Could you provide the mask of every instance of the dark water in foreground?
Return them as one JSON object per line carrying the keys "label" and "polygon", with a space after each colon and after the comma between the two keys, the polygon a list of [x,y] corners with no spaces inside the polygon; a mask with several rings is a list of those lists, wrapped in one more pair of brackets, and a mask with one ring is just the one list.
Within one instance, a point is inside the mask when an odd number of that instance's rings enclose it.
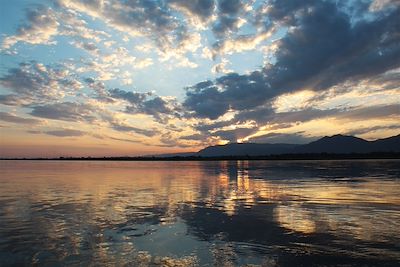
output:
{"label": "dark water in foreground", "polygon": [[120,162],[0,161],[0,266],[7,266],[257,266],[400,266],[400,161],[307,161],[157,162]]}

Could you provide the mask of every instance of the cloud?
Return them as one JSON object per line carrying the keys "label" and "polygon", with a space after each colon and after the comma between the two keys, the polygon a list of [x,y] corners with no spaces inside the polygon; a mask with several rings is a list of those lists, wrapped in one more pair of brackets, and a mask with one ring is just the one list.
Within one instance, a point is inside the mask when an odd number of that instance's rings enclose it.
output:
{"label": "cloud", "polygon": [[24,25],[19,26],[15,35],[8,36],[3,40],[2,47],[4,50],[8,50],[18,42],[23,42],[35,45],[41,44],[44,45],[49,45],[56,44],[55,37],[60,35],[72,37],[73,39],[71,43],[78,48],[85,50],[92,53],[96,50],[93,42],[99,43],[104,38],[111,36],[105,32],[88,28],[88,26],[85,20],[79,18],[75,12],[69,9],[65,9],[60,12],[40,5],[35,8],[28,9],[27,11]]}
{"label": "cloud", "polygon": [[223,58],[222,58],[220,63],[217,64],[213,66],[211,71],[216,74],[217,73],[229,73],[233,72],[233,71],[227,68],[227,65],[231,64],[230,63],[227,59]]}
{"label": "cloud", "polygon": [[246,20],[241,18],[240,16],[244,16],[249,14],[246,14],[246,10],[244,2],[237,0],[219,0],[218,3],[218,16],[216,22],[212,25],[212,30],[216,38],[221,39],[225,39],[231,36],[237,32],[242,25],[246,24]]}
{"label": "cloud", "polygon": [[218,41],[213,45],[213,49],[214,57],[217,55],[240,53],[246,51],[253,50],[264,41],[270,37],[275,32],[275,28],[272,28],[268,31],[259,33],[259,34],[244,35],[240,35],[234,38],[223,39],[222,41]]}
{"label": "cloud", "polygon": [[[177,107],[175,101],[171,99],[162,98],[162,97],[157,96],[152,99],[147,100],[143,102],[141,106],[139,106],[139,109],[132,108],[133,113],[134,111],[138,112],[151,115],[156,119],[160,121],[164,120],[163,119],[163,115],[170,115],[177,116],[178,114],[176,111]],[[127,111],[131,111],[132,110],[128,107]]]}
{"label": "cloud", "polygon": [[[254,110],[244,111],[233,116],[233,118],[225,121],[213,121],[210,123],[200,123],[194,126],[196,130],[200,131],[204,139],[211,137],[217,137],[220,139],[227,140],[231,142],[235,142],[238,140],[243,139],[260,131],[261,127],[269,130],[269,131],[286,128],[290,128],[299,123],[303,123],[317,119],[334,116],[341,111],[337,109],[324,110],[308,108],[307,109],[284,112],[276,112],[270,107],[260,107]],[[236,127],[233,129],[228,129],[233,127],[232,126]]]}
{"label": "cloud", "polygon": [[112,89],[108,91],[111,98],[122,99],[128,101],[130,104],[135,105],[136,105],[144,101],[148,98],[147,97],[152,95],[152,93],[142,93],[126,91],[116,88],[117,89]]}
{"label": "cloud", "polygon": [[64,102],[60,103],[49,104],[40,106],[33,106],[30,114],[33,116],[38,117],[56,120],[70,121],[77,122],[92,122],[96,119],[93,114],[94,110],[92,106],[87,104],[76,103],[70,102]]}
{"label": "cloud", "polygon": [[[271,113],[268,119],[264,120],[261,118],[257,118],[257,122],[261,124],[266,123],[275,124],[279,124],[298,123],[310,121],[317,119],[326,117],[333,116],[340,112],[337,108],[324,110],[311,108],[305,108],[307,109],[285,112]],[[237,116],[241,119],[243,117]]]}
{"label": "cloud", "polygon": [[113,129],[120,132],[132,132],[149,137],[155,136],[155,135],[159,133],[159,131],[155,129],[143,129],[126,125],[122,124],[119,124],[115,122],[113,123],[112,124],[112,129]]}
{"label": "cloud", "polygon": [[[257,132],[271,131],[294,127],[300,123],[304,123],[319,119],[334,119],[338,121],[347,121],[356,122],[372,120],[376,119],[392,121],[400,118],[400,106],[397,104],[383,105],[364,107],[357,107],[342,109],[336,108],[324,110],[312,108],[283,112],[276,112],[271,108],[267,107],[259,108],[249,111],[238,113],[231,119],[226,121],[214,121],[208,124],[200,123],[194,126],[196,130],[202,132],[195,138],[206,140],[210,137],[215,137],[232,142],[254,135],[256,135],[248,139],[249,142],[283,142],[304,143],[307,141],[312,141],[313,137],[304,136],[304,133],[281,133],[275,137],[275,132],[257,136]],[[368,131],[358,130],[352,130],[348,133],[357,134],[362,134]],[[249,124],[245,129],[239,125]],[[231,125],[236,125],[234,129],[226,129],[233,126]],[[378,128],[372,128],[371,130],[378,130]]]}
{"label": "cloud", "polygon": [[84,50],[90,54],[94,55],[98,55],[99,53],[99,48],[92,42],[76,41],[72,41],[69,43],[77,48]]}
{"label": "cloud", "polygon": [[[74,122],[97,123],[125,136],[141,135],[160,139],[161,146],[184,146],[198,142],[214,142],[221,139],[232,141],[284,128],[288,131],[302,123],[324,118],[342,122],[389,118],[384,123],[397,119],[399,112],[396,100],[400,74],[400,8],[397,1],[347,1],[289,0],[285,1],[193,0],[135,0],[125,1],[107,0],[57,0],[52,8],[41,7],[28,10],[27,19],[15,35],[4,38],[3,47],[10,49],[18,42],[29,44],[51,44],[56,40],[68,39],[69,44],[79,48],[85,57],[79,59],[69,58],[57,64],[44,64],[34,61],[25,62],[1,72],[0,85],[5,89],[0,96],[0,104],[31,109],[30,115],[41,118]],[[153,92],[135,92],[127,86],[146,84],[135,70],[148,67],[154,63],[176,74],[176,67],[199,69],[182,80],[191,80],[204,75],[205,63],[214,65],[208,76],[217,78],[200,82],[187,87],[183,99],[158,95]],[[254,70],[236,73],[229,69],[235,64],[240,64],[245,55],[226,56],[248,51],[251,58],[260,53],[260,60],[265,60],[264,66]],[[296,134],[273,133],[260,138],[279,140],[300,138]],[[290,95],[299,95],[307,89],[311,96],[300,103],[294,97],[287,101]],[[3,120],[18,121],[17,115],[3,112]],[[163,70],[153,67],[147,70],[156,72],[154,77],[165,76]],[[147,118],[152,120],[141,126],[133,120]],[[172,88],[173,84],[161,84],[161,90]],[[76,56],[76,50],[67,45],[73,52],[61,56]],[[281,106],[277,105],[279,98],[285,98]],[[21,117],[18,123],[31,119]],[[118,84],[123,89],[112,89]],[[379,92],[384,96],[378,102]],[[46,62],[54,57],[50,54]],[[153,77],[147,71],[145,76]],[[96,30],[101,27],[106,31]]]}
{"label": "cloud", "polygon": [[190,1],[182,0],[170,0],[169,3],[172,7],[182,11],[186,14],[186,16],[189,20],[196,16],[197,20],[198,21],[192,21],[193,26],[196,22],[201,21],[199,22],[205,23],[209,21],[213,14],[215,9],[215,1],[213,0],[194,0]]}
{"label": "cloud", "polygon": [[255,71],[248,75],[240,75],[236,73],[231,73],[219,78],[214,82],[208,81],[199,83],[191,87],[187,87],[186,98],[183,104],[188,110],[194,111],[195,115],[199,117],[203,117],[212,119],[216,119],[226,113],[229,109],[238,110],[247,109],[261,105],[265,102],[265,96],[260,95],[267,89],[263,80],[264,78],[262,73],[258,71]]}
{"label": "cloud", "polygon": [[10,113],[4,112],[0,112],[0,120],[7,122],[22,124],[39,124],[40,122],[41,121],[36,119],[30,118],[23,118]]}
{"label": "cloud", "polygon": [[153,65],[153,63],[154,63],[152,58],[143,58],[145,59],[138,60],[134,65],[135,68],[140,69],[145,68],[149,66]]}
{"label": "cloud", "polygon": [[156,146],[163,147],[179,147],[183,148],[190,147],[193,145],[184,143],[181,142],[180,138],[175,137],[170,133],[165,133],[160,136],[160,140],[161,144],[159,144]]}
{"label": "cloud", "polygon": [[195,129],[201,132],[208,132],[213,130],[216,129],[225,128],[223,127],[229,126],[235,123],[235,121],[233,120],[226,120],[224,121],[213,121],[206,123],[202,122],[204,121],[199,122],[196,124],[194,126]]}
{"label": "cloud", "polygon": [[3,41],[2,46],[3,49],[9,49],[18,42],[23,42],[35,45],[38,44],[54,44],[55,42],[52,38],[58,34],[58,28],[59,24],[57,21],[55,12],[50,8],[39,7],[38,9],[32,10],[27,10],[27,22],[25,25],[21,25],[17,30],[17,34],[15,35],[6,37]]}
{"label": "cloud", "polygon": [[123,142],[136,143],[142,143],[142,140],[138,140],[130,139],[123,138],[109,137],[110,139]]}
{"label": "cloud", "polygon": [[188,140],[201,141],[205,141],[205,136],[202,134],[191,134],[193,135],[181,136],[180,139],[183,140]]}
{"label": "cloud", "polygon": [[400,118],[400,104],[394,104],[390,105],[383,105],[373,106],[361,107],[352,109],[336,114],[335,117],[337,119],[360,120],[377,119],[381,119],[393,117],[396,118],[396,117]]}
{"label": "cloud", "polygon": [[64,129],[60,130],[46,131],[44,133],[48,135],[50,135],[60,137],[73,137],[82,136],[86,134],[85,132],[77,130],[71,129]]}
{"label": "cloud", "polygon": [[212,27],[213,32],[217,37],[221,38],[225,38],[226,36],[231,34],[237,31],[241,25],[241,21],[239,17],[235,17],[223,16],[221,17],[220,17],[217,23],[213,25],[213,29]]}
{"label": "cloud", "polygon": [[72,129],[60,129],[58,130],[51,130],[45,131],[35,130],[31,130],[27,131],[27,133],[34,134],[43,134],[60,137],[73,137],[86,136],[90,136],[99,139],[103,139],[106,137],[105,136],[97,134],[95,134],[83,131]]}
{"label": "cloud", "polygon": [[31,101],[44,102],[50,100],[59,100],[68,94],[72,94],[82,88],[82,84],[73,77],[69,71],[61,66],[57,67],[53,67],[39,63],[35,61],[32,61],[27,63],[20,63],[18,67],[9,69],[7,73],[4,76],[0,77],[0,85],[14,92],[21,99],[18,101],[14,101],[14,95],[3,96],[1,100],[9,105],[13,103],[17,104],[21,102],[27,102]]}
{"label": "cloud", "polygon": [[59,33],[60,35],[73,37],[75,41],[86,42],[92,41],[93,42],[99,43],[106,38],[112,37],[111,35],[103,31],[92,29],[88,27],[88,23],[79,16],[78,17],[77,13],[70,9],[64,9],[60,12],[56,13],[58,21],[62,22],[59,27]]}
{"label": "cloud", "polygon": [[400,126],[398,125],[388,125],[384,126],[380,126],[366,127],[359,129],[347,131],[346,134],[355,136],[362,135],[368,133],[385,130],[398,130],[396,131],[400,132]]}
{"label": "cloud", "polygon": [[305,144],[316,140],[319,137],[307,137],[303,135],[303,132],[295,133],[286,133],[272,132],[274,133],[270,133],[254,137],[249,138],[248,141],[250,143],[270,143],[274,144],[278,143],[297,144]]}
{"label": "cloud", "polygon": [[[270,102],[276,97],[283,94],[307,89],[317,91],[322,91],[350,79],[358,80],[375,76],[400,66],[400,37],[399,33],[400,23],[397,19],[400,15],[400,8],[382,14],[373,20],[362,20],[353,25],[349,16],[338,8],[335,4],[328,1],[307,1],[308,5],[299,5],[289,0],[287,8],[272,12],[272,7],[279,7],[287,2],[274,1],[267,14],[273,18],[282,20],[290,26],[287,34],[276,43],[275,63],[266,65],[260,70],[243,75],[232,73],[219,78],[212,82],[200,83],[188,88],[184,105],[197,116],[215,119],[223,115],[230,110],[239,112],[252,109]],[[287,21],[285,14],[289,14],[296,13],[295,19]]]}
{"label": "cloud", "polygon": [[29,104],[32,100],[28,98],[23,98],[15,94],[9,94],[7,95],[0,95],[0,104],[12,106],[16,106],[20,105]]}
{"label": "cloud", "polygon": [[395,8],[395,7],[400,5],[400,1],[396,0],[375,0],[370,4],[369,9],[374,12],[380,11],[389,8]]}
{"label": "cloud", "polygon": [[153,40],[162,49],[170,47],[174,47],[179,44],[182,40],[186,38],[187,29],[183,23],[177,19],[170,7],[165,1],[159,0],[155,1],[139,0],[135,0],[122,2],[118,1],[102,1],[98,0],[88,1],[77,1],[59,0],[59,4],[64,7],[69,9],[88,14],[88,15],[102,20],[112,27],[131,36],[146,36]]}
{"label": "cloud", "polygon": [[[92,75],[96,72],[96,80],[103,81],[113,80],[121,81],[122,84],[128,84],[132,83],[132,77],[134,73],[133,71],[128,71],[125,69],[143,69],[154,64],[153,59],[151,58],[138,58],[132,55],[131,51],[124,47],[112,48],[105,52],[97,47],[93,42],[86,43],[78,41],[79,42],[73,42],[73,44],[89,52],[92,58],[84,59],[80,62],[83,66],[79,67],[76,71]],[[89,48],[84,46],[89,45]]]}
{"label": "cloud", "polygon": [[165,122],[169,118],[180,117],[180,112],[181,110],[177,101],[173,98],[161,97],[156,95],[152,93],[146,93],[130,92],[119,89],[112,89],[108,91],[111,98],[125,100],[130,104],[125,107],[125,112],[132,114],[146,114],[152,116],[157,121],[161,122]]}
{"label": "cloud", "polygon": [[225,130],[220,130],[212,133],[213,137],[217,136],[221,139],[223,140],[227,140],[234,143],[237,142],[237,141],[257,132],[257,129],[255,128],[241,128],[239,127],[235,129]]}
{"label": "cloud", "polygon": [[223,14],[235,15],[236,14],[243,8],[243,4],[241,0],[219,0],[218,3],[218,10]]}

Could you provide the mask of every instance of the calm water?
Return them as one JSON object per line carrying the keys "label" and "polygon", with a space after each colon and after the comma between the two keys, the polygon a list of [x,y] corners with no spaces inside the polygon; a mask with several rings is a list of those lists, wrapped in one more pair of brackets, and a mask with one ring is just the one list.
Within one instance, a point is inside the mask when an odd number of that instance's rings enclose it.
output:
{"label": "calm water", "polygon": [[0,266],[7,266],[280,266],[400,266],[400,161],[288,161],[158,162],[114,162],[0,161]]}

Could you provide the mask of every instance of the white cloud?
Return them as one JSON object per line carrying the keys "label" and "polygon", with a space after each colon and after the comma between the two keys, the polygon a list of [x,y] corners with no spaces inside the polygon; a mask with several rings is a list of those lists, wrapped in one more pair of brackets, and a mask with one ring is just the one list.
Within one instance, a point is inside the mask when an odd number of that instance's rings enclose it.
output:
{"label": "white cloud", "polygon": [[246,35],[240,36],[236,38],[230,39],[226,39],[221,42],[216,44],[213,52],[217,54],[229,54],[238,53],[255,49],[256,47],[271,36],[275,32],[275,28],[270,30],[256,35]]}
{"label": "white cloud", "polygon": [[138,61],[134,64],[134,68],[139,69],[145,68],[149,66],[153,65],[153,59],[151,58],[144,58],[146,59],[136,60]]}
{"label": "white cloud", "polygon": [[57,21],[56,14],[50,7],[46,9],[32,10],[28,12],[27,17],[28,23],[19,27],[16,35],[9,36],[4,39],[2,44],[2,48],[6,50],[9,49],[17,43],[22,42],[33,44],[35,45],[40,44],[55,44],[55,42],[52,38],[58,34],[58,30],[59,24]]}
{"label": "white cloud", "polygon": [[222,73],[228,73],[233,72],[233,71],[227,68],[227,65],[231,64],[230,63],[226,58],[222,58],[220,63],[217,64],[213,66],[211,71],[215,74]]}
{"label": "white cloud", "polygon": [[380,11],[384,9],[389,7],[393,7],[397,5],[400,5],[400,1],[398,0],[375,0],[370,4],[369,9],[369,10],[375,12]]}

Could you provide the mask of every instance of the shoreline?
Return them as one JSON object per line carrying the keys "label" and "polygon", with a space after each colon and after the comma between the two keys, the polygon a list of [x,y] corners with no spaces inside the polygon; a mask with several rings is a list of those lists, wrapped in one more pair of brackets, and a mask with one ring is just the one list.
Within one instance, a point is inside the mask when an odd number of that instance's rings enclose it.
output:
{"label": "shoreline", "polygon": [[210,157],[192,156],[184,157],[180,156],[170,157],[147,157],[143,156],[139,157],[131,157],[127,156],[117,157],[67,157],[45,158],[0,158],[1,161],[12,161],[10,160],[21,161],[27,160],[36,161],[214,161],[237,160],[248,160],[252,161],[259,160],[283,160],[281,161],[290,160],[360,160],[367,159],[371,160],[375,159],[379,160],[400,159],[400,153],[389,153],[391,152],[384,153],[378,152],[380,153],[373,153],[361,154],[357,153],[351,154],[332,154],[328,153],[308,154],[284,154],[260,156],[226,156]]}

